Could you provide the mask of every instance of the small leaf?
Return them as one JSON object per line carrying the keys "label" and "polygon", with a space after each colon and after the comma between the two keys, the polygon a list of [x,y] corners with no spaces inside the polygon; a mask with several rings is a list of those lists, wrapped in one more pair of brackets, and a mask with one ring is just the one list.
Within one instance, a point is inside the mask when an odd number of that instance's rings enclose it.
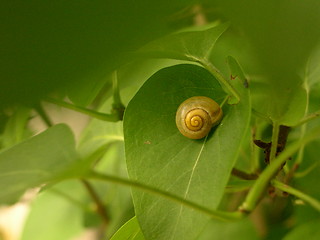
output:
{"label": "small leaf", "polygon": [[161,58],[169,58],[181,60],[197,61],[199,59],[208,59],[210,55],[215,43],[222,33],[228,28],[228,24],[222,24],[203,31],[193,31],[176,33],[154,41],[148,44],[139,50],[138,53],[144,56],[156,57]]}
{"label": "small leaf", "polygon": [[110,240],[125,240],[123,239],[130,240],[145,240],[145,239],[141,231],[137,220],[136,217],[134,217],[131,219],[120,228],[113,236]]}
{"label": "small leaf", "polygon": [[49,129],[42,133],[1,152],[0,155],[0,190],[1,188],[0,199],[0,203],[11,203],[16,200],[26,189],[37,186],[52,181],[56,181],[62,179],[67,172],[74,164],[78,158],[75,152],[75,146],[73,134],[69,128],[65,125],[59,124]]}
{"label": "small leaf", "polygon": [[[129,104],[125,113],[124,124],[125,147],[129,177],[134,180],[174,194],[212,209],[216,209],[222,197],[223,193],[239,151],[240,145],[247,128],[250,117],[250,103],[248,89],[239,89],[241,100],[239,104],[231,106],[227,105],[223,106],[224,116],[222,121],[205,140],[191,140],[181,135],[175,124],[175,114],[178,107],[185,99],[194,96],[208,96],[220,104],[227,95],[221,88],[217,80],[208,72],[202,68],[194,65],[178,65],[160,70],[145,83]],[[147,239],[195,239],[208,221],[208,217],[176,203],[134,190],[133,195],[135,206],[135,211],[142,230]]]}
{"label": "small leaf", "polygon": [[243,85],[243,87],[248,88],[249,86],[248,80],[246,78],[241,67],[237,61],[232,56],[228,56],[227,60],[228,62],[229,67],[231,72],[231,80],[236,80],[234,79],[239,78]]}
{"label": "small leaf", "polygon": [[[242,86],[240,85],[240,88],[248,88],[249,86],[248,80],[246,78],[241,67],[237,61],[233,58],[234,57],[228,56],[227,60],[230,70],[231,74],[230,77],[231,81],[231,85],[238,85],[240,84],[233,84],[237,77],[239,79],[242,84]],[[238,100],[233,97],[230,97],[228,100],[228,104],[237,104],[238,102]],[[235,81],[238,82],[240,82],[239,81]]]}

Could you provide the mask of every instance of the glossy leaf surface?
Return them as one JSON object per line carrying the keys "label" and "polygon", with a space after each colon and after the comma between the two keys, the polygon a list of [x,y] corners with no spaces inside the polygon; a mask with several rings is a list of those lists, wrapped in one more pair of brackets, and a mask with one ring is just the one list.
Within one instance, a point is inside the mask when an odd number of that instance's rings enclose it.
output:
{"label": "glossy leaf surface", "polygon": [[[161,70],[155,74],[146,82],[128,105],[124,121],[125,146],[128,169],[130,178],[172,193],[215,210],[220,201],[231,171],[236,159],[241,141],[247,127],[250,115],[250,103],[247,90],[243,87],[241,93],[242,99],[238,105],[223,107],[224,117],[220,125],[215,128],[206,139],[198,140],[192,140],[182,136],[175,126],[175,113],[180,103],[192,96],[202,95],[210,97],[221,104],[226,95],[215,78],[202,68],[194,65],[178,65]],[[194,239],[208,221],[207,217],[182,206],[141,192],[133,191],[133,195],[136,213],[143,232],[147,239]]]}

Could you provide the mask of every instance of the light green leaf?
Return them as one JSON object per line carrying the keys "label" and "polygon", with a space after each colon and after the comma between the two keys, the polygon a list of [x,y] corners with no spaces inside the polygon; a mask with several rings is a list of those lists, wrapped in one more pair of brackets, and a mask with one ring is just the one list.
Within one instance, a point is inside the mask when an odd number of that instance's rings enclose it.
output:
{"label": "light green leaf", "polygon": [[83,187],[79,181],[65,181],[39,194],[37,198],[32,202],[30,212],[25,225],[22,235],[21,240],[57,240],[55,239],[64,240],[68,240],[80,235],[83,230],[84,232],[83,221],[83,217],[85,202],[81,201],[85,199],[86,193]]}
{"label": "light green leaf", "polygon": [[140,227],[136,217],[134,217],[131,219],[120,228],[110,240],[125,240],[123,239],[130,240],[143,240],[145,239],[140,229]]}
{"label": "light green leaf", "polygon": [[291,232],[284,237],[284,240],[298,240],[303,239],[314,240],[318,240],[320,237],[320,227],[319,229],[320,224],[320,220],[318,219],[316,220],[310,221],[305,223],[305,224],[300,225],[292,230]]}
{"label": "light green leaf", "polygon": [[78,158],[75,152],[75,146],[73,134],[69,128],[65,125],[59,124],[49,129],[42,133],[1,152],[0,155],[0,189],[2,189],[0,195],[0,202],[5,203],[10,203],[17,200],[17,199],[26,189],[37,186],[52,181],[60,180],[72,173],[66,173],[74,164]]}
{"label": "light green leaf", "polygon": [[[200,140],[192,140],[182,136],[175,126],[175,113],[181,102],[192,96],[207,96],[221,103],[226,96],[216,79],[205,70],[195,65],[178,65],[163,69],[152,76],[142,87],[129,104],[125,113],[124,126],[125,146],[129,177],[134,180],[174,194],[212,209],[216,209],[221,199],[231,171],[237,157],[242,139],[248,126],[250,115],[250,103],[247,89],[241,88],[241,100],[239,104],[232,106],[224,105],[224,117],[220,125],[214,129],[207,138]],[[136,214],[144,235],[148,239],[195,239],[207,223],[208,217],[170,201],[133,190],[133,196]]]}
{"label": "light green leaf", "polygon": [[149,56],[153,58],[159,57],[160,58],[169,58],[181,60],[197,61],[200,59],[208,59],[210,55],[215,43],[222,33],[228,28],[228,24],[222,24],[203,31],[193,31],[183,32],[172,34],[162,38],[156,40],[148,44],[137,52],[143,56]]}

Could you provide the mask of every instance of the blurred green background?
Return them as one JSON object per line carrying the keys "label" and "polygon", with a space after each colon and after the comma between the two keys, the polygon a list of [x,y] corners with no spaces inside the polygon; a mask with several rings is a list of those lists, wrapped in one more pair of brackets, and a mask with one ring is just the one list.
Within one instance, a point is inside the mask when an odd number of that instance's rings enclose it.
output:
{"label": "blurred green background", "polygon": [[0,11],[0,108],[18,102],[30,104],[51,91],[58,90],[63,93],[73,91],[85,92],[91,89],[87,86],[101,85],[104,81],[108,72],[118,66],[124,61],[123,54],[136,49],[151,40],[191,24],[193,15],[192,7],[200,3],[204,13],[209,21],[218,20],[231,21],[233,28],[238,30],[238,36],[233,41],[247,41],[254,51],[260,69],[250,69],[251,72],[259,71],[266,72],[270,77],[270,81],[280,86],[282,78],[290,78],[294,81],[299,81],[295,74],[297,69],[302,69],[310,53],[318,43],[320,32],[320,0],[241,0],[211,0],[163,0],[159,1],[131,0],[112,1],[108,0],[34,1],[2,1]]}

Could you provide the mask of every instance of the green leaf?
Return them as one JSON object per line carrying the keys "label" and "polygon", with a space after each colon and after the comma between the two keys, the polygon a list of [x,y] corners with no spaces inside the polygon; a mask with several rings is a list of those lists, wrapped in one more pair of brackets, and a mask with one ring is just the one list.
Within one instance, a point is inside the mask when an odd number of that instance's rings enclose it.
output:
{"label": "green leaf", "polygon": [[[220,125],[215,128],[207,138],[200,140],[191,140],[181,135],[175,124],[175,113],[181,102],[192,96],[207,96],[221,103],[226,95],[215,78],[202,68],[195,65],[178,65],[160,70],[145,83],[129,104],[125,113],[124,124],[125,148],[129,175],[131,179],[174,194],[212,209],[216,209],[221,199],[231,171],[237,157],[242,139],[246,131],[250,117],[250,103],[247,89],[241,88],[241,100],[239,104],[231,106],[223,105],[224,117]],[[195,239],[208,221],[207,217],[184,206],[137,191],[133,191],[133,196],[136,215],[146,239]]]}
{"label": "green leaf", "polygon": [[[117,70],[120,88],[121,99],[126,106],[142,85],[149,77],[162,68],[183,63],[182,61],[163,59],[149,59],[142,62],[135,62],[127,65]],[[78,148],[77,148],[80,153],[85,156],[94,152],[99,147],[117,142],[123,142],[123,131],[122,122],[115,123],[103,121],[93,118],[82,133]],[[107,113],[111,111],[112,102],[113,100],[110,93],[110,97],[98,108],[97,112]]]}
{"label": "green leaf", "polygon": [[294,84],[294,80],[292,83],[288,80],[285,82],[283,81],[278,84],[271,85],[267,80],[263,79],[258,81],[252,82],[251,87],[253,107],[257,112],[273,121],[281,125],[292,126],[296,125],[304,116],[306,112],[308,95],[307,91],[302,83]]}
{"label": "green leaf", "polygon": [[114,235],[110,240],[125,240],[123,239],[130,240],[143,240],[145,239],[140,229],[139,224],[136,218],[137,217],[134,217],[131,219],[120,228]]}
{"label": "green leaf", "polygon": [[58,239],[63,240],[68,240],[80,235],[83,230],[84,232],[83,221],[83,217],[85,202],[81,201],[85,199],[86,193],[79,181],[65,181],[39,194],[37,198],[32,202],[29,214],[26,221],[22,235],[21,240],[54,240]]}
{"label": "green leaf", "polygon": [[[110,183],[92,181],[91,183],[100,194],[100,197],[103,201],[106,207],[110,221],[106,230],[106,235],[109,239],[117,230],[121,226],[129,219],[134,215],[131,193],[130,189],[128,188],[119,187],[118,185]],[[96,171],[118,176],[127,179],[127,174],[124,150],[124,142],[120,142],[111,145],[106,153],[99,161],[95,166]]]}
{"label": "green leaf", "polygon": [[[246,78],[240,65],[239,64],[233,57],[229,56],[228,56],[227,60],[230,70],[231,74],[230,79],[231,77],[231,84],[237,86],[235,85],[239,85],[240,89],[244,87],[244,88],[248,88],[249,86],[249,84]],[[236,98],[232,97],[228,99],[228,103],[231,104],[237,104],[238,102],[238,100]],[[239,79],[242,84],[242,86],[238,84],[234,84],[232,82],[237,78]],[[240,82],[238,81],[236,81],[236,83]]]}
{"label": "green leaf", "polygon": [[249,84],[247,78],[245,76],[241,67],[237,61],[237,60],[232,57],[233,56],[229,56],[228,55],[227,60],[231,73],[231,80],[236,80],[234,79],[239,78],[243,85],[243,87],[248,88],[249,86]]}
{"label": "green leaf", "polygon": [[316,240],[320,238],[320,227],[319,229],[320,224],[320,220],[318,219],[316,220],[307,222],[304,224],[300,225],[295,228],[284,237],[284,240],[296,240],[305,239]]}
{"label": "green leaf", "polygon": [[52,181],[60,180],[68,175],[67,172],[74,164],[78,158],[75,152],[75,146],[73,134],[69,128],[65,125],[59,124],[49,129],[42,133],[1,152],[0,155],[0,189],[2,189],[0,195],[0,203],[10,203],[17,200],[17,199],[26,189],[37,186]]}
{"label": "green leaf", "polygon": [[197,61],[200,59],[208,59],[210,55],[215,43],[222,33],[228,28],[228,24],[222,24],[203,31],[191,31],[183,32],[172,34],[162,38],[156,40],[148,44],[139,50],[138,54],[145,56],[164,58],[169,58],[181,60]]}

